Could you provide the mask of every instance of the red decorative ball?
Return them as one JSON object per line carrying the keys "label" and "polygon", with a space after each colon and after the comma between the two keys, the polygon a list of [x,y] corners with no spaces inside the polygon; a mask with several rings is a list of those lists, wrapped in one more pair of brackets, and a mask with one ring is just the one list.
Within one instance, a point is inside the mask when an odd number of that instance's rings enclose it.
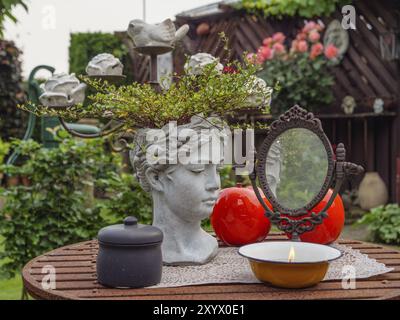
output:
{"label": "red decorative ball", "polygon": [[[221,191],[213,211],[211,218],[211,223],[217,236],[226,244],[232,246],[238,246],[263,241],[269,233],[271,226],[270,222],[265,215],[265,211],[258,200],[254,191],[252,188],[244,188],[239,185],[236,187],[228,188]],[[271,208],[270,204],[261,191],[263,198],[267,205]]]}
{"label": "red decorative ball", "polygon": [[[324,219],[322,224],[315,227],[315,229],[300,236],[301,241],[327,245],[326,244],[332,243],[338,239],[343,229],[345,220],[345,212],[342,200],[340,196],[341,195],[337,195],[334,201],[327,211],[328,217]],[[324,198],[311,212],[320,213],[323,208],[325,207],[332,195],[333,191],[330,189]],[[288,234],[289,238],[292,237]]]}

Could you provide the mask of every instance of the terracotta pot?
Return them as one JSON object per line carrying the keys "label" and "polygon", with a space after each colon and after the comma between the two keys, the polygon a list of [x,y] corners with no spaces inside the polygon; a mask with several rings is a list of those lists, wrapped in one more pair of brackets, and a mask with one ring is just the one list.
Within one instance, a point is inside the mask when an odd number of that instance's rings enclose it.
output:
{"label": "terracotta pot", "polygon": [[359,187],[359,200],[361,208],[365,210],[369,210],[385,204],[388,202],[388,191],[387,187],[378,172],[367,172]]}

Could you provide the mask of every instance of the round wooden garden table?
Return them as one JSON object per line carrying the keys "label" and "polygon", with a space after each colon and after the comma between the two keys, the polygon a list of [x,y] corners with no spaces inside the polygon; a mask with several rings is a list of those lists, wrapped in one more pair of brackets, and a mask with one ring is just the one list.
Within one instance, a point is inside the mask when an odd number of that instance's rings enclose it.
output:
{"label": "round wooden garden table", "polygon": [[[264,284],[227,284],[192,286],[175,288],[141,289],[115,289],[105,288],[97,282],[96,271],[96,258],[98,250],[98,242],[94,240],[57,249],[34,259],[23,268],[23,281],[25,288],[31,296],[37,299],[126,299],[177,300],[201,299],[214,300],[253,300],[302,299],[400,299],[400,252],[392,249],[373,244],[350,240],[340,240],[339,243],[357,249],[389,267],[394,268],[392,272],[382,275],[357,281],[357,290],[344,290],[340,280],[322,282],[315,287],[299,290],[287,290],[275,288]],[[42,288],[43,267],[49,265],[54,266],[56,273],[56,290],[46,290]],[[271,234],[265,241],[286,240],[285,235]]]}

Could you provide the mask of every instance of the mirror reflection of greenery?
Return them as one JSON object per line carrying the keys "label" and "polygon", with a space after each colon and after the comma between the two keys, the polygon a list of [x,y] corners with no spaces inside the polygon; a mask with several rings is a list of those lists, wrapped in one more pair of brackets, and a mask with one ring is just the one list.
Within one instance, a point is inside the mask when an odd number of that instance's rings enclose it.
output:
{"label": "mirror reflection of greenery", "polygon": [[297,129],[291,129],[285,132],[279,137],[279,141],[281,150],[281,163],[280,182],[277,188],[277,200],[285,207],[291,209],[297,209],[306,206],[320,191],[326,178],[328,171],[328,157],[324,145],[318,136],[312,132],[306,129],[299,128]]}

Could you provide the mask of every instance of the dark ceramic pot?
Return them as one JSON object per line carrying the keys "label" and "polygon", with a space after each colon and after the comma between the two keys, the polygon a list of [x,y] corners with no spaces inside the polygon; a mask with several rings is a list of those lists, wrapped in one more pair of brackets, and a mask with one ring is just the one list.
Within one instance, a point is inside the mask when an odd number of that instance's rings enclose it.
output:
{"label": "dark ceramic pot", "polygon": [[139,225],[135,217],[129,217],[124,220],[124,224],[106,227],[98,233],[99,251],[97,259],[97,270],[98,282],[104,286],[116,288],[139,288],[151,286],[158,284],[161,280],[162,272],[162,258],[161,245],[163,238],[162,231],[155,227],[144,225]]}

